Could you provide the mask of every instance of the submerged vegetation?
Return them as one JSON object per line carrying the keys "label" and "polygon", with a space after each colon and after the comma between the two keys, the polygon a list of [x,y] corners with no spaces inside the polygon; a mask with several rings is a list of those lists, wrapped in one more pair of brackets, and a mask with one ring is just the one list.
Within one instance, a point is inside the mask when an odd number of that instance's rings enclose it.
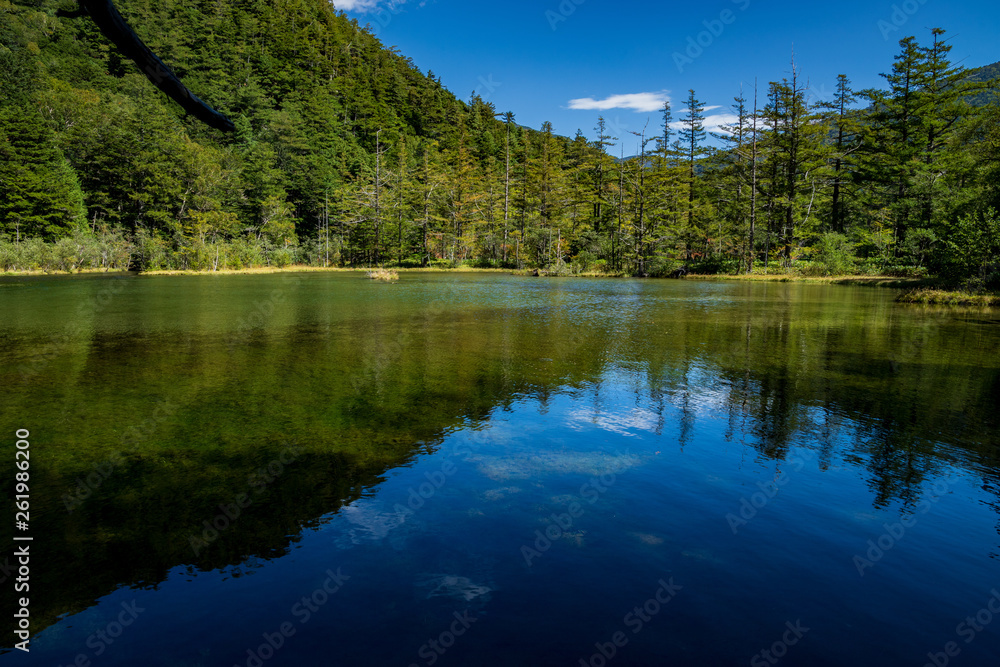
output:
{"label": "submerged vegetation", "polygon": [[523,127],[474,92],[466,102],[324,0],[218,1],[211,12],[191,11],[183,1],[159,10],[133,0],[121,0],[121,11],[194,91],[235,121],[236,133],[223,134],[187,117],[108,44],[90,22],[55,14],[61,2],[0,2],[0,76],[4,90],[0,110],[0,271],[151,270],[224,271],[254,267],[349,266],[538,268],[550,275],[581,274],[667,276],[684,271],[709,274],[790,273],[808,276],[846,275],[939,276],[943,285],[977,293],[1000,288],[1000,180],[997,175],[1000,116],[992,81],[952,63],[943,29],[932,30],[928,44],[905,38],[880,90],[855,91],[844,74],[827,100],[815,98],[794,63],[789,76],[735,97],[732,123],[711,143],[704,125],[705,105],[689,90],[677,123],[666,103],[660,129],[622,137],[598,117],[595,139],[558,137],[548,122],[538,130]]}

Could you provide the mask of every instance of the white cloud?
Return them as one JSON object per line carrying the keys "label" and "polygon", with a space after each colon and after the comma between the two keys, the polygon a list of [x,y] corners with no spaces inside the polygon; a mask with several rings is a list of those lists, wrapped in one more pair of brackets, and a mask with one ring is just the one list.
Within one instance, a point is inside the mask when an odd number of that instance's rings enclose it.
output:
{"label": "white cloud", "polygon": [[[707,132],[715,132],[717,133],[730,134],[721,126],[735,124],[739,119],[737,115],[733,114],[715,114],[706,116],[702,124]],[[684,123],[681,121],[675,121],[671,123],[671,128],[675,130],[680,130],[684,128]],[[717,106],[709,108],[722,108]]]}
{"label": "white cloud", "polygon": [[569,100],[569,108],[579,110],[603,110],[619,108],[626,109],[632,109],[637,112],[650,112],[662,109],[664,103],[670,99],[667,91],[649,92],[613,95],[601,100],[596,100],[592,98],[581,98]]}
{"label": "white cloud", "polygon": [[335,9],[340,10],[348,11],[365,12],[371,9],[377,4],[377,0],[334,0],[333,4]]}
{"label": "white cloud", "polygon": [[335,9],[359,13],[367,13],[376,9],[380,4],[386,6],[390,10],[399,5],[405,4],[406,0],[333,0],[332,4],[334,5]]}
{"label": "white cloud", "polygon": [[724,125],[730,125],[738,122],[739,118],[736,114],[717,114],[715,115],[710,115],[705,118],[704,124],[707,131],[721,133],[729,133],[720,126]]}

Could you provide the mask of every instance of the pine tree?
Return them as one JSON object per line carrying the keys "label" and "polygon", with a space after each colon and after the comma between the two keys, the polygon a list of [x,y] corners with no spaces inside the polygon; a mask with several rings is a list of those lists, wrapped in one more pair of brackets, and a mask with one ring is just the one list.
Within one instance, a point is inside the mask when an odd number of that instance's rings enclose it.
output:
{"label": "pine tree", "polygon": [[861,136],[862,130],[857,113],[848,108],[857,101],[846,74],[840,74],[837,78],[837,83],[834,99],[829,102],[822,102],[817,106],[826,112],[823,119],[830,130],[831,141],[832,185],[829,219],[829,228],[835,233],[844,233],[845,227],[844,195],[849,176],[857,168],[851,158],[861,145]]}
{"label": "pine tree", "polygon": [[508,240],[508,230],[510,218],[511,174],[511,132],[515,117],[513,113],[509,111],[503,114],[503,119],[505,127],[505,133],[504,154],[505,158],[504,183],[503,235],[501,258],[501,265],[505,266],[507,262]]}
{"label": "pine tree", "polygon": [[82,193],[75,175],[55,142],[55,138],[38,112],[32,106],[2,106],[0,110],[0,226],[0,231],[17,241],[33,237],[54,240],[68,235],[85,224]]}
{"label": "pine tree", "polygon": [[686,184],[687,188],[686,226],[683,232],[685,257],[690,261],[695,244],[703,237],[696,214],[695,202],[697,185],[697,161],[707,153],[702,144],[706,137],[706,132],[703,124],[705,105],[696,98],[694,90],[690,88],[685,113],[681,120],[682,128],[679,134],[679,147],[683,150],[687,165]]}
{"label": "pine tree", "polygon": [[[723,132],[715,135],[717,139],[729,146],[720,153],[724,161],[717,170],[720,226],[724,220],[729,225],[728,235],[738,241],[741,268],[752,265],[752,233],[750,229],[752,214],[753,191],[752,174],[754,156],[752,147],[755,139],[755,118],[747,106],[742,90],[734,99],[732,109],[736,118],[733,122],[722,127]],[[721,249],[723,233],[720,227],[718,243]]]}

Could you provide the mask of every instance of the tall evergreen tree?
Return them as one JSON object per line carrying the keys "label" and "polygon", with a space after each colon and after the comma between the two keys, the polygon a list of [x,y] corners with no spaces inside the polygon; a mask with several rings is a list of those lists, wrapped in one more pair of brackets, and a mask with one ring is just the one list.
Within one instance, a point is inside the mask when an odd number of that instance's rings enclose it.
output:
{"label": "tall evergreen tree", "polygon": [[697,172],[698,160],[707,153],[702,143],[706,137],[704,122],[705,104],[696,98],[694,89],[689,89],[685,114],[681,119],[682,128],[679,134],[679,146],[683,149],[687,165],[687,176],[686,180],[687,190],[686,227],[683,236],[685,243],[685,252],[687,259],[691,259],[693,250],[696,244],[700,245],[704,235],[700,227],[700,221],[696,216],[695,198],[697,183]]}
{"label": "tall evergreen tree", "polygon": [[15,240],[36,237],[52,240],[68,235],[85,224],[82,192],[76,177],[56,143],[53,134],[37,111],[32,106],[0,106],[0,230]]}

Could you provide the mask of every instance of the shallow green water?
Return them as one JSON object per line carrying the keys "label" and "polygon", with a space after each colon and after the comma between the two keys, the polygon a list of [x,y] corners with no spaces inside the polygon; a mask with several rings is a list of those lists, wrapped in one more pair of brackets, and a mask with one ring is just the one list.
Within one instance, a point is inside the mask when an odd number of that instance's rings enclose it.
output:
{"label": "shallow green water", "polygon": [[[11,462],[15,429],[31,430],[33,652],[0,656],[29,664],[68,664],[81,654],[109,665],[251,665],[264,637],[287,621],[295,631],[262,663],[284,664],[599,664],[612,649],[614,664],[747,664],[799,619],[811,630],[787,650],[787,664],[917,664],[957,640],[969,665],[997,656],[996,629],[976,633],[969,643],[956,627],[1000,589],[997,462],[1000,427],[1000,318],[995,314],[896,305],[889,290],[820,285],[524,278],[498,275],[404,274],[398,284],[376,284],[356,274],[0,279],[0,430]],[[351,578],[304,622],[292,606],[340,567]],[[684,587],[639,627],[625,614],[659,593],[661,579]],[[112,644],[93,639],[133,599],[145,610]],[[427,644],[449,630],[457,612],[475,620],[445,651]]]}

